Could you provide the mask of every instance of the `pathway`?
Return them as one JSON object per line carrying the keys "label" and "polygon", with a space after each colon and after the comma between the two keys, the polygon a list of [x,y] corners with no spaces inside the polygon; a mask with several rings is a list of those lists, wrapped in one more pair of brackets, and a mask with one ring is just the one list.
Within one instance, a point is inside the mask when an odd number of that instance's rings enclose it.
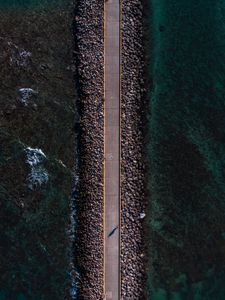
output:
{"label": "pathway", "polygon": [[104,259],[105,263],[105,289],[106,299],[119,300],[120,298],[120,0],[106,0],[105,5],[105,176],[105,219],[104,223],[105,233],[105,255]]}

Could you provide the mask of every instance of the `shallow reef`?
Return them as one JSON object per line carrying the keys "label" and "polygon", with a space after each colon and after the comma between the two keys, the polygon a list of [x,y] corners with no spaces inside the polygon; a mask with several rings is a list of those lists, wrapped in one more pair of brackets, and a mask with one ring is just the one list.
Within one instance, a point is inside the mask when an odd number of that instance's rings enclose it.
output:
{"label": "shallow reef", "polygon": [[153,51],[152,64],[150,72],[153,82],[151,93],[149,120],[149,144],[148,148],[149,164],[149,212],[148,216],[149,234],[148,240],[149,248],[149,275],[148,286],[150,299],[183,299],[187,300],[212,299],[224,299],[225,293],[223,282],[224,278],[225,259],[224,220],[225,213],[224,198],[225,194],[224,183],[224,152],[225,121],[223,114],[225,107],[224,88],[225,65],[225,44],[224,40],[225,28],[225,5],[220,1],[152,1],[153,20],[151,24],[151,28],[153,43]]}

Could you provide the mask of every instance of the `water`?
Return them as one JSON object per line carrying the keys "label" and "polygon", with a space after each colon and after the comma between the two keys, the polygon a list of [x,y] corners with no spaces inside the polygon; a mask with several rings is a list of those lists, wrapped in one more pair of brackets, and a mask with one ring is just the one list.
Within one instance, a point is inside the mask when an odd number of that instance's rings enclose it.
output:
{"label": "water", "polygon": [[19,8],[26,8],[45,7],[50,5],[54,7],[58,7],[61,5],[66,6],[64,5],[68,5],[69,1],[67,0],[66,1],[60,0],[1,0],[0,3],[0,7],[3,8],[8,8],[12,9]]}
{"label": "water", "polygon": [[200,1],[193,0],[187,1],[182,0],[160,1],[152,0],[153,17],[152,26],[154,48],[152,64],[150,68],[153,75],[153,84],[151,100],[151,114],[149,126],[150,143],[148,149],[150,164],[150,212],[149,216],[150,234],[149,238],[150,252],[150,270],[148,286],[149,292],[153,300],[162,300],[166,299],[179,300],[198,300],[225,299],[225,292],[224,281],[225,259],[224,250],[225,242],[223,234],[225,211],[225,146],[224,142],[225,130],[225,92],[224,88],[225,78],[225,1],[210,0]]}
{"label": "water", "polygon": [[[71,196],[74,178],[74,154],[77,140],[73,130],[76,112],[75,104],[76,100],[74,77],[72,23],[73,6],[72,1],[0,1],[0,65],[0,80],[1,84],[0,105],[0,172],[0,300],[50,300],[75,299],[76,286],[79,275],[76,271],[73,256],[76,214],[75,201]],[[72,286],[74,295],[70,298],[70,290]],[[68,227],[73,234],[68,236]],[[26,88],[29,93],[23,94]]]}

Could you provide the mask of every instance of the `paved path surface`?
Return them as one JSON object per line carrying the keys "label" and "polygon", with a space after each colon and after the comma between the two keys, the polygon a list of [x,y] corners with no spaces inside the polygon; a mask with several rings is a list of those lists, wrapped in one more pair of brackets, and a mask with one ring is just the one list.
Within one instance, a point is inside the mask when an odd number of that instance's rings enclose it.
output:
{"label": "paved path surface", "polygon": [[120,0],[106,0],[105,5],[105,288],[106,300],[111,299],[116,300],[120,299]]}

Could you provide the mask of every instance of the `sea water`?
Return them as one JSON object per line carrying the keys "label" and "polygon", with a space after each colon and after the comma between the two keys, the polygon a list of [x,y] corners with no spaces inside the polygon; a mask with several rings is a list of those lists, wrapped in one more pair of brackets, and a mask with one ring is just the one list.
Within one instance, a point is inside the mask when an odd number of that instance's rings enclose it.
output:
{"label": "sea water", "polygon": [[148,287],[150,300],[219,300],[225,299],[225,240],[223,235],[225,223],[225,116],[225,1],[215,0],[152,0],[150,4],[152,11],[152,19],[148,21],[151,27],[151,36],[153,55],[149,68],[153,83],[151,90],[148,152],[149,156],[149,172],[150,176],[149,189],[150,193],[149,204],[149,223],[150,227],[149,240],[149,274]]}
{"label": "sea water", "polygon": [[68,1],[58,0],[1,0],[0,3],[0,7],[3,8],[8,8],[12,9],[19,8],[29,8],[40,7],[44,7],[49,5],[54,6],[64,5],[69,2]]}
{"label": "sea water", "polygon": [[78,275],[74,261],[74,250],[76,217],[75,200],[71,195],[74,178],[74,165],[78,155],[75,152],[76,139],[73,130],[76,109],[74,104],[76,100],[72,60],[73,42],[72,24],[73,6],[72,1],[41,1],[12,1],[0,1],[0,79],[1,83],[0,104],[1,115],[0,120],[0,268],[0,300],[45,300],[70,298],[75,299],[77,291],[77,280]]}

